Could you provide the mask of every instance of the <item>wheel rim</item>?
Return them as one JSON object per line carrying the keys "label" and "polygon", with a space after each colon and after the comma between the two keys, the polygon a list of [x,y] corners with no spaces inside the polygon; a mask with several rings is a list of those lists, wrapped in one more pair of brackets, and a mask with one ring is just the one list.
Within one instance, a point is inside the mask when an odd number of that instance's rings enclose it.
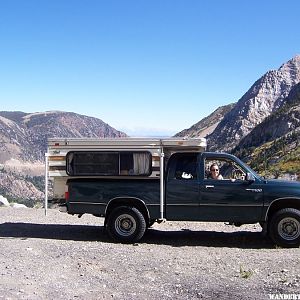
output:
{"label": "wheel rim", "polygon": [[129,236],[133,234],[135,232],[136,228],[136,222],[134,218],[131,215],[127,214],[123,214],[119,216],[118,217],[115,222],[115,229],[118,234],[122,236]]}
{"label": "wheel rim", "polygon": [[281,237],[286,240],[293,240],[297,239],[300,235],[300,223],[297,219],[288,217],[281,220],[278,224],[278,232],[280,236]]}

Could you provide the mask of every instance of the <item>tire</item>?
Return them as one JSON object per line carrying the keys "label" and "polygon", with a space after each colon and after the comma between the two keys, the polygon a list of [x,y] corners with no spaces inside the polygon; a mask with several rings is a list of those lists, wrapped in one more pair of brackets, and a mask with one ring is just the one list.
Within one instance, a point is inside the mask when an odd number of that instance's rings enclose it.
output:
{"label": "tire", "polygon": [[133,243],[139,241],[143,236],[146,230],[146,223],[145,219],[143,215],[139,210],[134,207],[129,207],[123,206],[114,209],[108,217],[107,224],[107,229],[109,234],[112,239],[118,242],[125,243]]}
{"label": "tire", "polygon": [[281,210],[280,210],[274,214],[270,221],[268,228],[268,232],[270,237],[274,243],[280,246],[285,247],[299,247],[300,243],[300,212],[298,209],[290,208],[286,208]]}

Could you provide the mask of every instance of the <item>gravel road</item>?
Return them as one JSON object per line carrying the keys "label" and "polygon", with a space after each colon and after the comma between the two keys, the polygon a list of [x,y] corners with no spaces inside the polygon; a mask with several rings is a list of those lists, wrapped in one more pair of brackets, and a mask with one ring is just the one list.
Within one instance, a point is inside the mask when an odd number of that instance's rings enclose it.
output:
{"label": "gravel road", "polygon": [[300,260],[299,249],[284,249],[275,247],[263,237],[259,225],[245,225],[239,228],[228,226],[222,223],[182,222],[168,222],[155,225],[147,231],[140,243],[126,245],[111,242],[103,230],[103,219],[85,215],[79,218],[50,209],[45,217],[43,209],[16,209],[0,206],[0,299],[215,299],[270,299],[284,294],[290,296],[295,295],[300,297]]}

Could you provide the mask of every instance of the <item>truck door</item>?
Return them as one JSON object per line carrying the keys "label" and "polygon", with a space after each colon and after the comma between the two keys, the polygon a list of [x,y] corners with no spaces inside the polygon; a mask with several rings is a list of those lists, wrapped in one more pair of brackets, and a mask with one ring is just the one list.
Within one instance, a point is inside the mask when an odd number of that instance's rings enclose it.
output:
{"label": "truck door", "polygon": [[176,153],[171,156],[168,163],[167,168],[166,191],[166,218],[169,220],[197,220],[199,211],[199,174],[197,164],[198,153]]}
{"label": "truck door", "polygon": [[[209,154],[207,153],[202,155],[200,171],[201,169],[200,200],[199,219],[207,221],[226,221],[239,223],[256,222],[261,220],[263,205],[263,183],[257,177],[254,182],[248,181],[246,177],[249,170],[245,169],[245,166],[240,164],[239,160],[230,155],[224,154]],[[212,177],[212,172],[219,172],[220,175],[219,180]]]}

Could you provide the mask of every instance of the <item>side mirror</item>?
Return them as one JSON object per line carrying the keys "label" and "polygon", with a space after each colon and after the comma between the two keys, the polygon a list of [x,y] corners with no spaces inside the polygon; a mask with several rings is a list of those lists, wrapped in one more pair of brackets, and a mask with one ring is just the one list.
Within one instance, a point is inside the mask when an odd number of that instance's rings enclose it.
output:
{"label": "side mirror", "polygon": [[248,183],[253,183],[255,180],[255,178],[253,174],[249,172],[247,172],[246,177],[246,181],[250,182]]}

